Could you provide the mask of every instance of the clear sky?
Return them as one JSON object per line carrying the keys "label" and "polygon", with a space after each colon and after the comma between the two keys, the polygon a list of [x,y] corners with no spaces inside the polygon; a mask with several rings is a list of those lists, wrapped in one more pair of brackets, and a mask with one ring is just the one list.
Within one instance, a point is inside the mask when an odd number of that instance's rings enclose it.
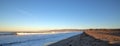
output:
{"label": "clear sky", "polygon": [[120,0],[0,0],[0,28],[1,32],[3,30],[41,30],[58,29],[79,29],[96,28],[120,28]]}

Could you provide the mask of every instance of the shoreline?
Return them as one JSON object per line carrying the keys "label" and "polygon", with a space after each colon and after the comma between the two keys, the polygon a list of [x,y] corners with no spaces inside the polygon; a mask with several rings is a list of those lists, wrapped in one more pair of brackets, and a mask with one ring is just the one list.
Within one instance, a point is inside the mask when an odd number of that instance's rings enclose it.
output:
{"label": "shoreline", "polygon": [[[64,39],[64,40],[59,41],[48,46],[120,46],[120,43],[119,43],[120,41],[119,40],[120,38],[119,38],[120,36],[118,34],[119,34],[119,31],[116,33],[116,31],[112,31],[112,32],[111,31],[109,32],[109,31],[104,32],[104,30],[98,29],[103,32],[101,32],[95,30],[95,31],[93,31],[93,32],[95,32],[95,33],[91,33],[92,32],[92,30],[85,31],[81,34],[69,38],[67,39]],[[118,40],[118,43],[117,44],[116,43],[112,44],[110,43],[110,41]],[[114,35],[116,35],[117,34],[118,36],[117,39],[116,38]],[[115,32],[115,34],[114,35],[111,35],[112,33]],[[108,39],[112,37],[112,39]],[[106,34],[106,32],[108,32],[108,33]],[[105,33],[105,34],[102,34]],[[96,37],[98,37],[96,38]],[[93,29],[94,30],[94,29]],[[109,33],[109,34],[108,33]],[[117,33],[118,33],[118,34]],[[94,35],[95,35],[95,36]],[[101,40],[102,39],[102,40]]]}
{"label": "shoreline", "polygon": [[96,39],[93,37],[85,33],[83,33],[80,38],[80,45],[78,46],[109,46],[108,41],[104,41],[97,39]]}

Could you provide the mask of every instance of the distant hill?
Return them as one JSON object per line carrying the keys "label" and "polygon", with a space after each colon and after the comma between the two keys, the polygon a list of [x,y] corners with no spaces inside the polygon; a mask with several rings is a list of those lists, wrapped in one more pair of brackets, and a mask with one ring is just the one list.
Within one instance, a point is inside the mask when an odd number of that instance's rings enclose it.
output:
{"label": "distant hill", "polygon": [[52,32],[63,32],[76,31],[84,31],[86,29],[58,29],[56,30],[45,30],[33,31],[0,31],[3,32],[13,32],[26,33],[39,33]]}

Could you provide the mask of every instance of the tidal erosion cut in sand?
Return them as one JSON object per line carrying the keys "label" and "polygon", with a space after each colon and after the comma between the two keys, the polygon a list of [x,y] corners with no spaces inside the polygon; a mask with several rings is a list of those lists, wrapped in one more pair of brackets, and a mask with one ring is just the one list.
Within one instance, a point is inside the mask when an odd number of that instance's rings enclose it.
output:
{"label": "tidal erosion cut in sand", "polygon": [[120,30],[118,29],[90,29],[85,31],[84,32],[84,33],[71,37],[67,39],[62,40],[58,42],[54,43],[48,46],[120,46]]}
{"label": "tidal erosion cut in sand", "polygon": [[106,41],[109,46],[120,46],[120,29],[91,29],[86,31],[85,30],[85,34],[87,34],[92,37],[94,37],[94,39],[98,39],[102,41]]}

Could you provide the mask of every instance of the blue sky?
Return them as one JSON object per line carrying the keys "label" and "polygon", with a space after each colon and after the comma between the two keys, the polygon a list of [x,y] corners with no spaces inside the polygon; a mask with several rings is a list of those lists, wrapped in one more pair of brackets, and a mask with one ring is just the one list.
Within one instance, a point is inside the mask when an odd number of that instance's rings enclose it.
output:
{"label": "blue sky", "polygon": [[0,26],[1,24],[0,29],[3,30],[40,30],[57,29],[80,29],[97,28],[120,28],[120,1],[118,0],[0,0]]}

